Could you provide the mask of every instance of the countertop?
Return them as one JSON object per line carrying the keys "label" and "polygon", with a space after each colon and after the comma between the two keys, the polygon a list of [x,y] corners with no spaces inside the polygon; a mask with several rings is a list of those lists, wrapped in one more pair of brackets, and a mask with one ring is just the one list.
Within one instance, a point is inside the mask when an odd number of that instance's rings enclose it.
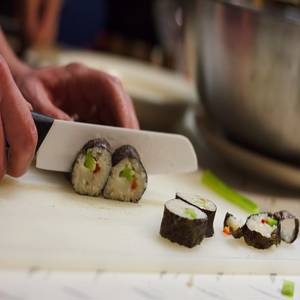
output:
{"label": "countertop", "polygon": [[3,271],[0,272],[0,300],[30,300],[34,299],[45,300],[64,300],[111,299],[115,300],[122,299],[138,300],[147,299],[145,300],[183,299],[187,300],[191,299],[212,300],[210,299],[227,300],[239,299],[248,300],[257,300],[288,299],[282,295],[280,291],[283,280],[288,279],[294,281],[296,286],[294,300],[300,299],[299,295],[300,277],[284,277],[274,274],[266,276],[226,276],[221,274],[211,275],[170,274],[166,273],[155,274],[113,273],[104,273],[100,270],[95,273],[76,273],[48,272],[44,270],[33,269],[31,270],[14,272],[12,271],[7,272]]}
{"label": "countertop", "polygon": [[[283,280],[288,279],[295,281],[295,295],[293,299],[300,299],[300,269],[299,276],[282,276],[278,274],[267,274],[263,276],[258,276],[254,274],[245,276],[216,274],[215,275],[195,274],[149,273],[108,273],[103,271],[74,273],[56,272],[33,268],[29,270],[0,270],[0,300],[45,299],[132,299],[252,299],[286,299],[280,292]],[[262,209],[276,211],[274,210],[286,209],[300,217],[300,192],[290,190],[264,182],[234,168],[215,155],[203,142],[200,136],[196,147],[199,160],[199,169],[211,169],[224,180],[236,189],[256,200]]]}

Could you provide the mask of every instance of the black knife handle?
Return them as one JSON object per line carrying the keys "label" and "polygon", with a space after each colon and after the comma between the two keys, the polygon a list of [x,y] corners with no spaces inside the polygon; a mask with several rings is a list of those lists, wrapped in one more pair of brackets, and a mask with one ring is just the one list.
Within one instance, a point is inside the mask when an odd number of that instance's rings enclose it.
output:
{"label": "black knife handle", "polygon": [[38,140],[36,150],[37,151],[47,135],[54,122],[54,120],[53,118],[39,113],[33,112],[32,111],[32,116],[37,130],[38,136]]}

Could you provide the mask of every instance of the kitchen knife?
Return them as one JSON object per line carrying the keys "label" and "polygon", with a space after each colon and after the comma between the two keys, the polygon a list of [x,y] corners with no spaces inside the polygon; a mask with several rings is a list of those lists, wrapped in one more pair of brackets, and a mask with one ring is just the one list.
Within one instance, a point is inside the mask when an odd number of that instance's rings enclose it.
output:
{"label": "kitchen knife", "polygon": [[32,114],[38,133],[38,141],[36,157],[36,167],[41,169],[65,172],[70,172],[73,163],[78,153],[85,143],[92,139],[101,137],[106,139],[111,145],[113,149],[125,144],[129,144],[135,147],[139,153],[146,170],[150,174],[182,173],[197,170],[197,158],[193,147],[190,141],[182,135],[130,129],[99,125],[68,121],[57,120],[50,117],[33,112]]}

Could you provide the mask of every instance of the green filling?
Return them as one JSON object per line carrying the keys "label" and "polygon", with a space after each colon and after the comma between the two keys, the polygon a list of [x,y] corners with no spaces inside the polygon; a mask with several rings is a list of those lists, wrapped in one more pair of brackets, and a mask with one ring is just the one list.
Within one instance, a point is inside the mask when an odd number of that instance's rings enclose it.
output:
{"label": "green filling", "polygon": [[197,203],[200,207],[206,208],[208,206],[206,201],[203,199],[199,199],[198,198]]}
{"label": "green filling", "polygon": [[188,216],[192,218],[193,220],[197,218],[197,215],[195,211],[191,208],[185,208],[185,212],[184,213]]}
{"label": "green filling", "polygon": [[84,166],[92,172],[96,169],[96,161],[92,154],[92,149],[88,149],[86,153],[85,158]]}
{"label": "green filling", "polygon": [[278,225],[278,220],[268,217],[266,220],[266,221],[270,226],[274,226]]}
{"label": "green filling", "polygon": [[126,165],[124,169],[120,172],[119,176],[122,177],[126,178],[128,181],[132,181],[133,178],[135,174],[134,170],[128,165]]}
{"label": "green filling", "polygon": [[282,290],[281,288],[281,293],[286,296],[293,297],[294,293],[294,282],[287,280],[286,279],[283,283]]}
{"label": "green filling", "polygon": [[214,175],[211,171],[207,170],[203,172],[202,177],[202,183],[217,194],[236,206],[238,206],[248,212],[253,214],[259,212],[259,209],[256,203],[242,195],[238,193],[228,186],[223,182],[215,175]]}

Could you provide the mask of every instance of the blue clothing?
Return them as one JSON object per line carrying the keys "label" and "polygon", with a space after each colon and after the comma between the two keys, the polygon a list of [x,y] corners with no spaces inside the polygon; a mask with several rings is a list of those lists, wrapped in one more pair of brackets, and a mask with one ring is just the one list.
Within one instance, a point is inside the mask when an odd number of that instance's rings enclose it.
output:
{"label": "blue clothing", "polygon": [[108,0],[64,0],[59,22],[58,39],[59,43],[67,46],[84,47],[88,47],[92,45],[95,40],[98,33],[105,30],[107,22],[108,6]]}

